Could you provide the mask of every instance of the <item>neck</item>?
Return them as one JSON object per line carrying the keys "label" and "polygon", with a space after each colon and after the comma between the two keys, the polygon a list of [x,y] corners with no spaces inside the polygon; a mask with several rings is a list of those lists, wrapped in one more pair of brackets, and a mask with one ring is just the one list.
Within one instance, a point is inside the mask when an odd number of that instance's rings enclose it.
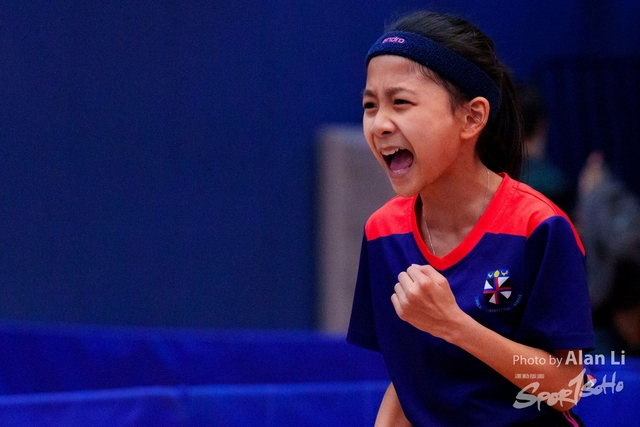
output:
{"label": "neck", "polygon": [[473,228],[486,209],[501,180],[495,173],[491,172],[482,164],[478,161],[473,171],[468,174],[468,178],[452,180],[442,180],[433,184],[420,193],[420,198],[422,202],[419,213],[420,228],[423,239],[431,251],[438,256],[442,256],[448,253],[460,244]]}

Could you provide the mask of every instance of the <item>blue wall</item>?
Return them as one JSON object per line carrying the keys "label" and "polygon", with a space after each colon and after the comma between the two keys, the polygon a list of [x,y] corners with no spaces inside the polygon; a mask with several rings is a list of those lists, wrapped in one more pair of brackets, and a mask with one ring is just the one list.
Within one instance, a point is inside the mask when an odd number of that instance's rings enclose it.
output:
{"label": "blue wall", "polygon": [[[333,2],[298,1],[170,2],[54,2],[37,0],[4,2],[0,9],[0,318],[63,322],[210,327],[313,328],[315,324],[315,130],[325,122],[359,122],[361,113],[360,95],[364,82],[363,55],[382,30],[382,23],[395,13],[426,5],[422,2],[361,1]],[[470,18],[495,39],[499,53],[520,79],[528,78],[540,60],[552,56],[592,54],[640,54],[640,4],[634,0],[603,2],[588,0],[527,2],[504,0],[490,2],[457,0],[430,2],[437,9],[447,8]]]}

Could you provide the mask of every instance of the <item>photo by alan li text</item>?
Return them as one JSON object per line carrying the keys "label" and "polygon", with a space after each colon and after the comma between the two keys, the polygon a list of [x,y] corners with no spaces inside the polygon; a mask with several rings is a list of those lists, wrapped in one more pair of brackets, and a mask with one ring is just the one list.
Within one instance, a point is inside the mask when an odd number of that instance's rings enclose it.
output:
{"label": "photo by alan li text", "polygon": [[565,359],[550,354],[548,357],[525,357],[521,355],[513,355],[513,365],[530,366],[553,365],[553,366],[570,365],[576,365],[580,364],[585,366],[598,365],[606,365],[607,363],[611,365],[625,365],[625,350],[621,351],[618,355],[615,351],[611,351],[610,356],[607,360],[606,354],[584,354],[582,350],[569,352]]}

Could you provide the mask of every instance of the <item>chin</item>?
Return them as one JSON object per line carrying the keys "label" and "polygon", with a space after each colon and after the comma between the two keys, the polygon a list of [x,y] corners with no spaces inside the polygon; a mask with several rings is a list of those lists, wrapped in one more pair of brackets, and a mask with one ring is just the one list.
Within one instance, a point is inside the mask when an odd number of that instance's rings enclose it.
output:
{"label": "chin", "polygon": [[391,185],[394,191],[397,195],[405,198],[409,198],[414,196],[420,192],[415,189],[411,188],[407,186],[396,184],[391,179]]}

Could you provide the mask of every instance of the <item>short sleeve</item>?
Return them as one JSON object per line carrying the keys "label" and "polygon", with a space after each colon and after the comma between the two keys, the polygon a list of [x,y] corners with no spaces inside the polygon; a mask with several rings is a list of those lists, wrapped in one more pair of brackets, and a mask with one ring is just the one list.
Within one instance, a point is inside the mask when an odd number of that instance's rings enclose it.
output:
{"label": "short sleeve", "polygon": [[367,246],[367,240],[365,235],[362,242],[359,266],[353,303],[349,326],[347,334],[347,341],[353,344],[370,350],[379,351],[379,348],[376,336],[372,297],[368,255]]}
{"label": "short sleeve", "polygon": [[586,276],[585,259],[582,247],[571,223],[563,216],[553,216],[540,224],[527,239],[525,253],[525,270],[529,279],[529,290],[527,304],[515,339],[524,344],[547,350],[593,349],[594,341],[589,295]]}

